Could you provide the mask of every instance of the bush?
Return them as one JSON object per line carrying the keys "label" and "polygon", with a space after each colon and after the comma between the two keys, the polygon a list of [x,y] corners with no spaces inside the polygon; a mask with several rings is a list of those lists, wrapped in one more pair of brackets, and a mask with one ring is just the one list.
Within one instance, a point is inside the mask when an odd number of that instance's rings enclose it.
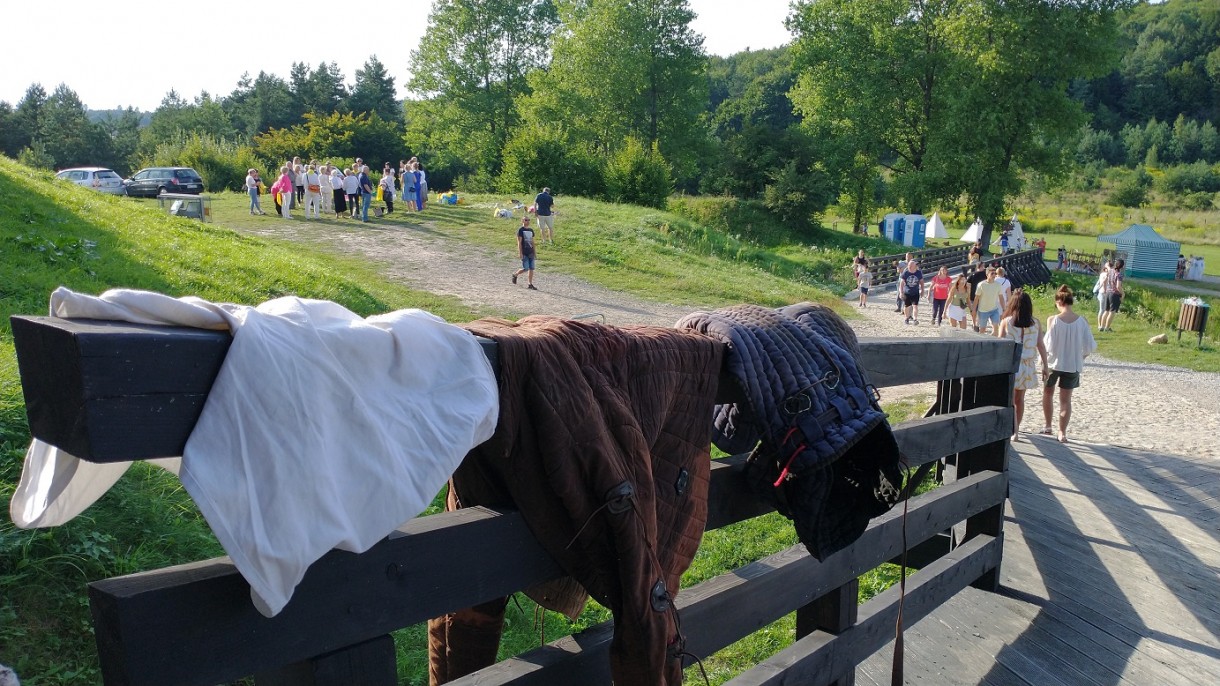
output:
{"label": "bush", "polygon": [[1194,193],[1213,193],[1220,192],[1220,174],[1206,163],[1198,162],[1193,164],[1179,165],[1166,169],[1164,175],[1158,179],[1157,185],[1162,191],[1175,195],[1184,195]]}
{"label": "bush", "polygon": [[599,197],[605,194],[606,186],[600,162],[593,154],[582,146],[572,145],[557,135],[535,127],[529,127],[518,132],[506,143],[503,154],[504,166],[497,184],[502,192],[520,192],[549,187],[556,193],[585,197]]}
{"label": "bush", "polygon": [[834,197],[833,184],[827,175],[818,166],[807,171],[799,168],[795,160],[790,160],[785,166],[771,173],[771,183],[764,188],[764,205],[781,220],[799,230],[810,228],[814,225],[814,215],[824,211]]}
{"label": "bush", "polygon": [[647,146],[636,137],[629,137],[622,148],[610,160],[605,173],[607,199],[613,202],[628,203],[664,209],[673,186],[671,169],[655,145]]}
{"label": "bush", "polygon": [[[158,145],[151,156],[141,159],[141,166],[184,166],[194,168],[203,178],[205,190],[211,192],[228,190],[237,191],[242,190],[248,169],[262,167],[252,148],[223,139],[204,134],[191,134]],[[273,179],[275,170],[267,170],[266,178]]]}
{"label": "bush", "polygon": [[21,150],[18,157],[18,162],[23,165],[30,167],[51,170],[55,168],[56,161],[46,150],[42,142],[38,141],[34,141],[31,146]]}

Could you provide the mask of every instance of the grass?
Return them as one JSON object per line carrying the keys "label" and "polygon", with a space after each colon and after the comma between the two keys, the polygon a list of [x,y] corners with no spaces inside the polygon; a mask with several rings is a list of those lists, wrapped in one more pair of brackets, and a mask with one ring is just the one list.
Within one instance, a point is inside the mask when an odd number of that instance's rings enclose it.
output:
{"label": "grass", "polygon": [[[49,292],[60,284],[89,294],[120,286],[250,304],[287,294],[334,300],[363,315],[405,307],[423,307],[455,322],[480,316],[454,301],[387,283],[371,266],[307,246],[251,237],[248,231],[260,220],[246,213],[245,196],[224,193],[213,197],[214,224],[163,215],[154,202],[111,197],[63,184],[0,157],[0,273],[4,315],[45,312]],[[84,588],[92,580],[224,554],[177,479],[146,464],[136,464],[122,480],[82,516],[63,526],[41,531],[19,531],[9,523],[0,524],[0,661],[14,666],[27,684],[92,684],[100,681]],[[830,248],[808,248],[777,227],[750,222],[735,234],[708,227],[687,215],[561,198],[560,249],[549,252],[550,266],[649,297],[704,304],[750,301],[778,305],[808,298],[835,305],[848,285],[839,277],[859,239],[824,235]],[[686,583],[709,577],[793,543],[792,527],[775,516],[710,535]],[[0,503],[12,497],[28,435],[10,330],[3,324],[0,335]],[[488,246],[510,246],[516,223],[491,219],[491,209],[501,198],[476,195],[467,205],[430,212],[430,229],[444,236]],[[502,657],[608,619],[607,611],[593,603],[574,624],[550,612],[538,618],[531,602],[510,605]],[[426,681],[425,628],[416,625],[395,633],[403,681],[419,685]],[[739,659],[723,659],[722,673],[731,674],[768,653],[752,647]],[[334,231],[342,222],[317,222],[316,231]]]}
{"label": "grass", "polygon": [[[214,224],[164,216],[152,202],[110,197],[61,183],[0,157],[0,307],[5,315],[45,312],[49,292],[60,284],[89,294],[120,286],[250,304],[285,294],[334,300],[363,315],[417,306],[456,322],[480,316],[456,302],[386,282],[372,267],[310,246],[259,239],[248,234],[267,219],[249,216],[243,194],[213,195]],[[847,264],[857,248],[875,255],[893,251],[891,243],[820,230],[789,231],[753,207],[718,198],[681,199],[667,212],[560,197],[556,248],[548,251],[547,267],[648,298],[704,306],[741,302],[777,305],[809,299],[842,308],[839,296],[849,289]],[[176,479],[139,463],[107,495],[72,523],[46,531],[20,531],[0,522],[0,662],[15,666],[26,684],[91,684],[100,682],[84,590],[90,580],[221,555],[219,546]],[[795,543],[791,524],[774,514],[708,533],[683,585],[691,585]],[[7,318],[0,325],[0,504],[11,498],[29,436]],[[479,245],[512,248],[516,222],[493,219],[491,209],[505,198],[471,195],[464,206],[430,209],[426,228],[440,236]],[[533,604],[523,599],[509,606],[501,658],[608,619],[607,610],[592,603],[575,623],[549,612],[538,618]],[[792,641],[791,615],[705,660],[711,680],[720,683]],[[426,632],[418,625],[395,633],[402,680],[413,685],[426,683]],[[862,600],[896,581],[896,570],[884,566],[861,579]],[[885,407],[895,423],[922,413],[920,400]],[[352,229],[350,222],[321,221],[300,230],[315,231],[319,246],[324,232]],[[1130,337],[1133,356],[1138,336],[1122,317],[1113,340]],[[1215,358],[1213,345],[1198,354],[1200,362]]]}

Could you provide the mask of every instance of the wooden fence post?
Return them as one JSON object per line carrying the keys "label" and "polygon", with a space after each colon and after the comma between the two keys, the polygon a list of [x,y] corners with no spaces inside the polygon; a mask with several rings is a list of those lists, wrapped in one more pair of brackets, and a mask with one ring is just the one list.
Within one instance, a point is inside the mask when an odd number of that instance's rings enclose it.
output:
{"label": "wooden fence post", "polygon": [[[1012,407],[1014,377],[1011,373],[963,379],[962,410],[986,406]],[[995,471],[1007,475],[1009,437],[958,453],[955,478],[960,479],[981,471]],[[955,528],[957,546],[980,534],[986,534],[1002,541],[1004,501],[968,519],[962,532],[962,527]],[[999,588],[999,565],[970,584],[977,588],[994,592]],[[1020,354],[1018,347],[1013,357]]]}
{"label": "wooden fence post", "polygon": [[[856,624],[858,617],[859,580],[856,578],[805,605],[797,610],[795,639],[799,640],[817,630],[838,634]],[[854,686],[855,682],[854,670],[831,684],[831,686]]]}

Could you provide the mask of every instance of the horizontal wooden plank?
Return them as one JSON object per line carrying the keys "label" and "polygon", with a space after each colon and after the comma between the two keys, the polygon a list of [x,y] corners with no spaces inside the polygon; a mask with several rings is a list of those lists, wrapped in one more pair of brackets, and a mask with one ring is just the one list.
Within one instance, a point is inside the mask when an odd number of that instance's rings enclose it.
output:
{"label": "horizontal wooden plank", "polygon": [[[227,332],[45,317],[14,316],[11,320],[32,435],[90,461],[105,462],[180,456],[231,341]],[[861,342],[862,357],[873,383],[879,387],[967,376],[982,376],[1015,371],[1015,360],[1009,365],[1005,351],[1015,352],[1015,343],[980,337],[976,339],[867,339]],[[496,359],[494,342],[482,341],[490,360]]]}
{"label": "horizontal wooden plank", "polygon": [[[819,631],[797,641],[789,647],[728,683],[734,686],[779,686],[784,685],[823,686],[853,672],[856,665],[892,639],[902,596],[899,586],[892,586],[861,607],[857,624],[837,635]],[[988,536],[977,536],[928,567],[909,577],[901,607],[905,624],[911,625],[926,616],[984,572],[998,565],[1002,551],[1002,541]]]}
{"label": "horizontal wooden plank", "polygon": [[[334,550],[311,567],[285,610],[272,619],[257,614],[249,599],[249,587],[226,558],[222,558],[94,582],[89,589],[101,664],[107,684],[207,684],[221,682],[351,645],[450,611],[511,593],[560,575],[562,571],[536,542],[517,513],[471,508],[413,520],[397,533],[360,556]],[[982,473],[922,496],[928,500],[913,501],[907,538],[912,544],[1002,500],[1007,487],[1004,476]],[[861,558],[845,568],[846,578],[860,574],[900,549],[901,537],[894,524],[875,530],[900,516],[898,509],[876,520],[853,549]],[[713,485],[736,481],[730,467],[714,470]],[[834,569],[844,558],[836,555],[820,566]]]}
{"label": "horizontal wooden plank", "polygon": [[[851,546],[818,563],[798,545],[681,592],[676,600],[687,641],[687,650],[696,655],[709,655],[838,587],[902,551],[902,510],[896,509],[874,520],[862,536]],[[577,686],[609,682],[607,655],[612,629],[606,624],[496,664],[456,682],[452,686],[488,686],[511,683],[515,686]],[[906,520],[908,541],[913,543],[936,535],[955,520],[980,512],[1003,500],[1007,481],[1003,474],[980,473],[912,499]],[[991,568],[999,564],[999,551],[997,547]]]}
{"label": "horizontal wooden plank", "polygon": [[900,338],[896,339],[879,338],[860,341],[864,366],[868,371],[871,382],[879,388],[955,378],[976,377],[1015,373],[1019,362],[1019,350],[1015,341],[980,336],[967,338],[925,339]]}

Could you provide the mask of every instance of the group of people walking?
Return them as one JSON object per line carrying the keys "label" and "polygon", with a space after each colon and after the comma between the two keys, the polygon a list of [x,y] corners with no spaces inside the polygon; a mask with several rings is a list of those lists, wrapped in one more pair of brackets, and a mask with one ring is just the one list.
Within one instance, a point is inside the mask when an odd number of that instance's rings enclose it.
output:
{"label": "group of people walking", "polygon": [[[292,219],[291,210],[303,206],[305,219],[318,219],[333,212],[336,218],[349,217],[367,222],[375,195],[383,204],[383,213],[393,213],[396,197],[403,201],[405,211],[422,211],[426,205],[428,190],[426,173],[417,158],[399,161],[397,168],[386,162],[379,182],[375,185],[369,174],[370,168],[360,157],[346,168],[314,161],[304,163],[298,156],[280,166],[279,175],[269,189],[278,215]],[[263,215],[260,199],[264,186],[257,169],[250,169],[244,183],[250,198],[250,214]]]}
{"label": "group of people walking", "polygon": [[[948,316],[950,326],[1012,340],[1020,346],[1020,364],[1014,383],[1015,422],[1012,440],[1020,440],[1026,393],[1041,386],[1044,425],[1039,434],[1056,435],[1059,441],[1065,442],[1072,409],[1072,393],[1079,385],[1084,359],[1098,347],[1086,319],[1074,311],[1075,294],[1067,285],[1061,286],[1055,294],[1056,313],[1048,318],[1044,327],[1035,317],[1031,296],[1022,289],[1012,287],[1003,267],[991,266],[978,268],[979,260],[973,260],[954,278],[944,265],[928,280],[911,252],[893,265],[898,277],[895,312],[904,316],[904,325],[919,325],[919,305],[925,299],[931,302],[931,322],[939,327]],[[1122,264],[1120,260],[1098,280],[1106,315],[1106,331],[1122,299]],[[867,307],[868,294],[875,278],[870,262],[862,249],[853,262],[859,293],[858,307]],[[1057,394],[1059,407],[1057,417],[1054,408]]]}

